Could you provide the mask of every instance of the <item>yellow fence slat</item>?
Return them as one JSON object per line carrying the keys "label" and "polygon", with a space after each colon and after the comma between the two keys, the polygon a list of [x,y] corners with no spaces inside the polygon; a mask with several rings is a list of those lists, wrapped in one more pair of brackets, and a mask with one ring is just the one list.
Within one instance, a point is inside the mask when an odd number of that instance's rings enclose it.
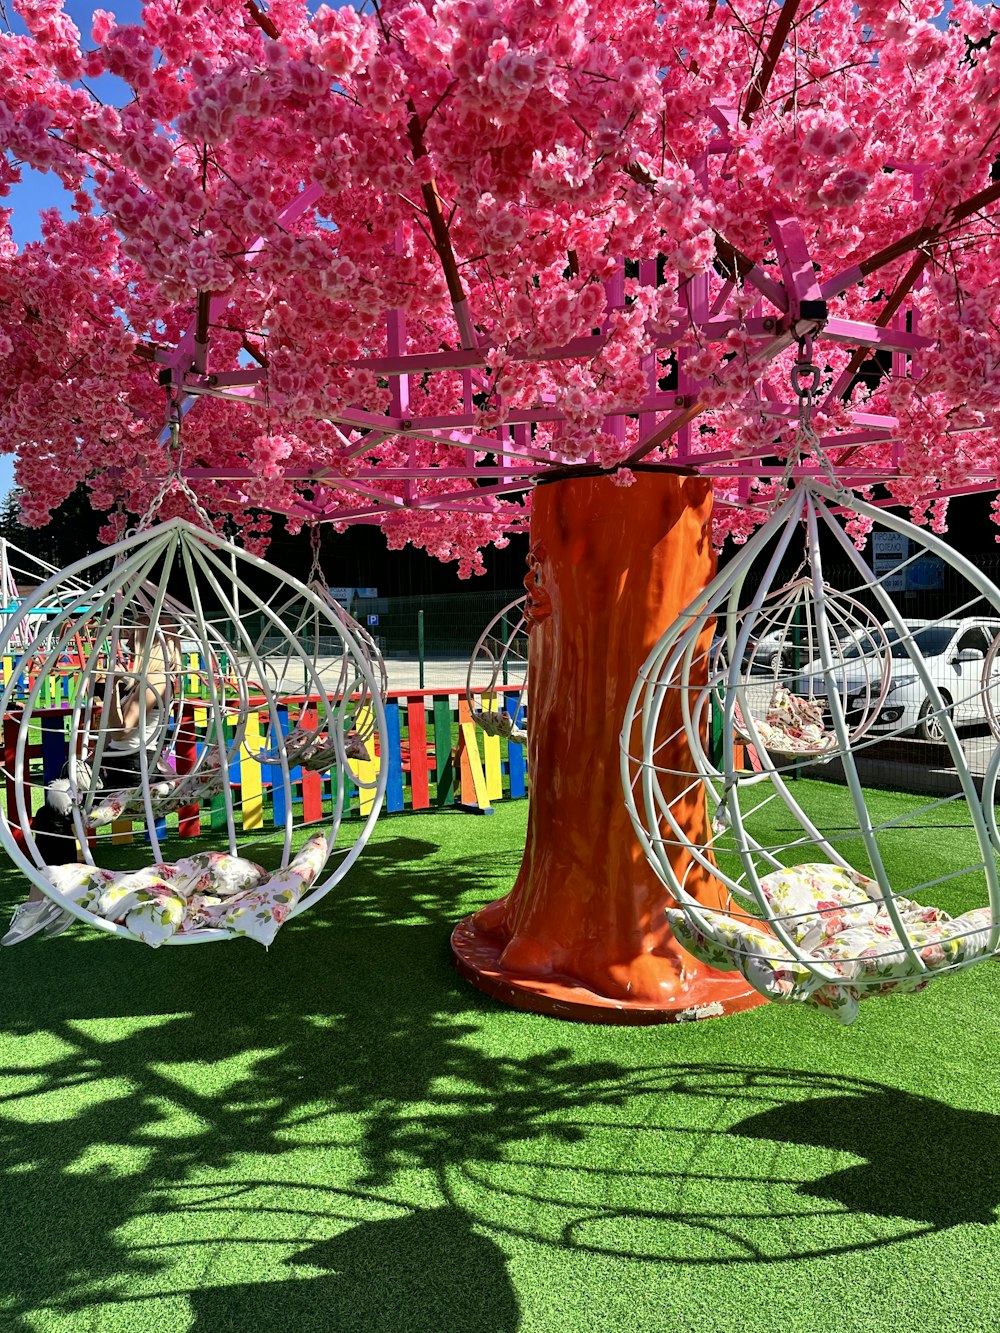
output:
{"label": "yellow fence slat", "polygon": [[[497,801],[503,798],[501,751],[500,736],[491,736],[483,731],[482,736],[485,776],[485,789],[489,801]],[[491,692],[483,692],[481,699],[481,706],[484,712],[497,712],[501,702],[497,695]]]}
{"label": "yellow fence slat", "polygon": [[[375,793],[375,785],[361,786],[360,783],[374,784],[377,780],[382,760],[381,756],[375,754],[374,734],[365,742],[371,757],[368,761],[358,760],[349,760],[349,770],[359,784],[358,789],[360,814],[365,815],[370,813],[374,805]],[[373,725],[372,709],[365,707],[359,710],[354,721],[354,727],[360,734],[365,735]]]}
{"label": "yellow fence slat", "polygon": [[261,828],[263,824],[263,791],[261,766],[255,759],[262,749],[262,741],[259,714],[252,712],[248,715],[240,763],[241,801],[244,830]]}
{"label": "yellow fence slat", "polygon": [[112,836],[111,841],[113,845],[131,844],[133,840],[132,823],[131,819],[119,819],[113,821],[111,825]]}
{"label": "yellow fence slat", "polygon": [[[474,790],[476,804],[482,809],[489,808],[489,799],[487,793],[485,776],[477,743],[477,728],[471,720],[462,722],[460,727]],[[464,804],[466,794],[463,790],[462,797]]]}

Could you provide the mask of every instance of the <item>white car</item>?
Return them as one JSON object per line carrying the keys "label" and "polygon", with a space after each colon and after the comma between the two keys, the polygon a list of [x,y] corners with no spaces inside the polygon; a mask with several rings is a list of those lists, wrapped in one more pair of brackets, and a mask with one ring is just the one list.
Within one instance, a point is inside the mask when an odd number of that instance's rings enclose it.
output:
{"label": "white car", "polygon": [[[904,624],[921,653],[955,725],[986,722],[983,694],[983,665],[986,654],[1000,629],[1000,619],[966,619],[944,620],[907,619]],[[892,656],[890,687],[868,734],[915,734],[923,740],[941,740],[943,735],[937,714],[899,636],[892,627],[884,626]],[[872,658],[858,644],[844,652],[845,690],[849,723],[865,705],[864,691],[867,683],[876,696],[880,687],[878,679],[870,680]],[[822,698],[826,694],[821,665],[812,664],[796,678],[794,693]],[[995,702],[1000,694],[1000,671],[988,685]],[[852,672],[851,659],[858,661],[858,667]],[[861,658],[867,662],[868,670],[861,663]]]}

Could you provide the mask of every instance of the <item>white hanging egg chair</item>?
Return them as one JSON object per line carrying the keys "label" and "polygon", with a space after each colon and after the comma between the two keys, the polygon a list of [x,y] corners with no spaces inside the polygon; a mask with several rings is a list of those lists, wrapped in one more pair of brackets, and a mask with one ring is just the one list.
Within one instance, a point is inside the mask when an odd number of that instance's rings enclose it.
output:
{"label": "white hanging egg chair", "polygon": [[[488,735],[506,737],[513,742],[524,745],[528,739],[525,727],[520,721],[527,694],[528,669],[527,624],[525,616],[525,597],[519,597],[505,606],[491,619],[474,647],[467,671],[466,698],[473,721]],[[513,709],[508,709],[498,690],[509,684],[519,685]],[[493,707],[482,708],[477,704],[476,695],[493,700]]]}
{"label": "white hanging egg chair", "polygon": [[[337,642],[368,694],[375,730],[385,726],[382,699],[366,659],[327,604],[292,577],[205,529],[178,518],[125,539],[53,576],[24,601],[0,632],[0,654],[11,651],[39,604],[60,608],[46,626],[44,648],[32,638],[21,650],[14,676],[30,656],[42,666],[25,700],[15,702],[13,678],[0,699],[5,715],[17,709],[21,718],[13,762],[5,772],[13,797],[0,815],[0,843],[31,882],[60,911],[102,930],[152,945],[208,942],[246,935],[268,945],[282,923],[319,901],[346,874],[369,837],[384,795],[386,767],[379,773],[370,814],[334,852],[349,797],[345,749],[352,701],[323,689],[310,656],[274,610],[291,596],[311,609],[324,634]],[[270,686],[243,615],[260,615],[289,657],[299,658],[299,678],[313,697],[318,722],[340,759],[321,826],[302,842],[294,766],[282,745],[262,761],[248,740],[248,728],[280,735],[280,700]],[[72,703],[56,721],[69,753],[60,791],[73,827],[57,860],[51,855],[53,840],[32,826],[38,792],[47,786],[34,771],[27,746],[44,708],[44,681],[74,638],[86,644]],[[224,847],[167,862],[163,842],[170,836],[172,852],[184,843],[164,825],[164,816],[214,794],[212,833]],[[150,845],[149,864],[139,871],[102,868],[122,815],[137,819]],[[270,788],[280,842],[277,867],[267,870],[244,855],[263,841],[263,788]],[[173,772],[170,755],[184,760],[182,771]],[[248,802],[243,786],[258,795]],[[78,842],[84,863],[74,860]]]}
{"label": "white hanging egg chair", "polygon": [[[768,592],[753,610],[753,627],[732,674],[738,700],[733,709],[736,729],[742,740],[765,749],[771,756],[794,761],[832,756],[838,745],[831,723],[830,686],[820,655],[812,578],[799,570],[791,580]],[[822,592],[834,669],[833,687],[839,693],[852,745],[859,740],[879,717],[891,684],[892,658],[886,632],[875,614],[857,599],[826,585]],[[743,618],[737,614],[714,643],[713,675],[718,678],[718,702],[721,708],[729,681],[728,664],[742,638]]]}
{"label": "white hanging egg chair", "polygon": [[[33,589],[57,572],[54,566],[0,536],[0,631],[5,627],[9,619],[17,613],[27,593],[22,593],[21,589]],[[38,605],[32,613],[31,624],[22,623],[10,640],[8,649],[10,653],[25,647],[32,639],[45,639],[38,631],[53,614],[53,608]]]}
{"label": "white hanging egg chair", "polygon": [[[622,774],[626,804],[648,859],[677,902],[666,916],[681,945],[715,968],[739,971],[768,1000],[803,1001],[852,1022],[861,998],[890,991],[922,989],[934,977],[995,955],[1000,947],[1000,885],[991,834],[1000,846],[993,805],[1000,751],[987,771],[982,800],[955,727],[983,716],[982,653],[961,646],[992,623],[1000,627],[1000,592],[974,566],[933,535],[825,485],[807,481],[794,486],[767,521],[668,630],[649,656],[635,685],[622,730]],[[907,619],[890,591],[903,584],[900,569],[877,578],[845,535],[839,516],[845,507],[880,529],[908,536],[911,551],[939,556],[961,586],[951,617],[934,621]],[[865,789],[860,770],[879,742],[915,731],[933,717],[957,776],[957,792],[924,803]],[[809,661],[783,659],[776,670],[790,698],[822,703],[823,729],[835,742],[801,749],[772,744],[759,719],[772,697],[773,650],[786,653],[790,626],[795,648],[808,650]],[[694,895],[706,875],[723,886],[726,908],[708,907]],[[801,576],[774,591],[779,571],[805,540]],[[941,831],[942,821],[954,825],[955,807],[968,811],[968,829]],[[762,650],[768,656],[767,671],[756,672]]]}

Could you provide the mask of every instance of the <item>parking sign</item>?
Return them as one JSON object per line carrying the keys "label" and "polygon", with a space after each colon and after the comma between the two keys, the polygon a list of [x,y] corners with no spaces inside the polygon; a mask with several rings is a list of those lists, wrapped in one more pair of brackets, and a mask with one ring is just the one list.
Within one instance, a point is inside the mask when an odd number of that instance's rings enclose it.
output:
{"label": "parking sign", "polygon": [[899,592],[905,589],[905,570],[896,576],[889,572],[907,560],[909,540],[906,536],[890,531],[879,531],[872,534],[872,557],[873,569],[876,579],[882,580],[882,585],[886,592]]}

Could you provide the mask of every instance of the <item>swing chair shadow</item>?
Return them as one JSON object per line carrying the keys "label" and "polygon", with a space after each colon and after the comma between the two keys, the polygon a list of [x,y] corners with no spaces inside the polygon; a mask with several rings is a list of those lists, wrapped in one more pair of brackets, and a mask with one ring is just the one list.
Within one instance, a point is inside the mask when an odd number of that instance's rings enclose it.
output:
{"label": "swing chair shadow", "polygon": [[820,1147],[868,1159],[798,1186],[799,1194],[836,1203],[851,1212],[910,1219],[940,1230],[968,1223],[995,1225],[1000,1204],[1000,1115],[958,1109],[937,1100],[896,1089],[876,1087],[860,1095],[822,1097],[777,1106],[733,1125],[729,1133],[754,1141]]}
{"label": "swing chair shadow", "polygon": [[[105,1045],[77,1036],[77,1049],[38,1071],[49,1091],[86,1089],[126,1074],[135,1088],[131,1096],[95,1102],[62,1120],[22,1123],[0,1104],[5,1206],[18,1244],[16,1264],[6,1264],[0,1302],[26,1321],[8,1325],[26,1333],[39,1302],[64,1312],[183,1295],[197,1333],[277,1327],[371,1331],[404,1326],[413,1333],[517,1333],[519,1300],[506,1266],[505,1237],[570,1252],[680,1266],[765,1265],[883,1248],[967,1223],[992,1225],[1000,1198],[999,1119],[872,1082],[788,1070],[691,1063],[637,1069],[576,1059],[563,1047],[528,1058],[494,1057],[468,1044],[478,1030],[432,1007],[420,1014],[420,1031],[402,1021],[377,1047],[371,1038],[388,1014],[364,1032],[339,995],[332,1006],[347,1020],[341,1029],[283,1022],[284,1044],[266,1021],[251,1074],[221,1095],[193,1091],[163,1070],[198,1038],[204,1064],[231,1058],[244,1036],[206,1033],[199,1013],[133,1032]],[[296,1148],[288,1129],[350,1114],[359,1118],[365,1174],[338,1182],[276,1178],[273,1162]],[[797,1145],[862,1160],[791,1187],[807,1206],[767,1215],[775,1189],[787,1190]],[[171,1246],[204,1251],[198,1287],[164,1292]],[[202,1132],[167,1136],[159,1127],[167,1100],[175,1112],[203,1121]],[[735,1138],[761,1145],[740,1174],[724,1146]],[[631,1169],[632,1147],[638,1135],[660,1139],[660,1152]],[[405,1200],[402,1177],[425,1173],[421,1205]],[[727,1109],[763,1104],[725,1129],[708,1129]],[[248,1280],[213,1283],[214,1258],[230,1246],[224,1269]],[[344,1147],[342,1139],[319,1137],[310,1146],[325,1156]],[[152,1214],[157,1238],[148,1244],[136,1223]],[[593,1153],[594,1136],[611,1128],[610,1151]],[[643,1199],[640,1204],[608,1206],[611,1191]],[[121,1164],[138,1151],[147,1161],[133,1176]],[[791,1218],[804,1235],[797,1249],[787,1245]],[[48,1031],[67,1044],[75,1028],[56,1024]],[[279,1262],[258,1260],[277,1245],[290,1252]],[[667,1109],[652,1128],[643,1115],[656,1106]],[[892,1228],[873,1235],[872,1218],[886,1218]],[[927,1144],[935,1145],[935,1171],[926,1171]],[[837,1242],[838,1218],[855,1239]],[[624,1245],[621,1236],[638,1234],[649,1243]],[[431,1182],[443,1203],[426,1207]],[[247,1154],[256,1156],[258,1176],[246,1172]],[[465,1091],[439,1094],[435,1088],[458,1083]],[[86,1257],[82,1262],[78,1237],[87,1231]],[[151,1295],[128,1295],[145,1281]],[[719,1211],[720,1189],[731,1201]]]}

